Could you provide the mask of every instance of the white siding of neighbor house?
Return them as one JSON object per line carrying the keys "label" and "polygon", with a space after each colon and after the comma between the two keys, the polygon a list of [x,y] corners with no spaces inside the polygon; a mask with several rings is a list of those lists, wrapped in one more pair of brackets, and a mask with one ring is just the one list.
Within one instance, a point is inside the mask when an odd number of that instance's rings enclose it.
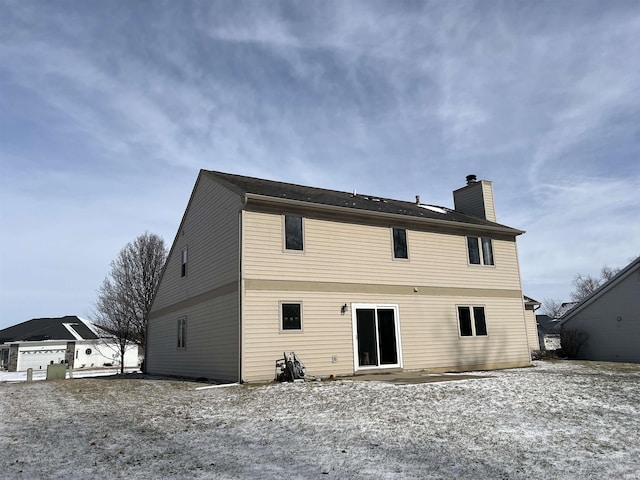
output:
{"label": "white siding of neighbor house", "polygon": [[578,353],[578,358],[603,361],[640,362],[640,265],[635,270],[590,303],[563,324],[562,329],[567,330],[575,329],[588,333],[588,339]]}
{"label": "white siding of neighbor house", "polygon": [[52,362],[56,364],[64,363],[67,345],[67,341],[43,341],[45,342],[19,343],[16,371],[25,371],[31,368],[34,370],[46,370],[48,365]]}
{"label": "white siding of neighbor house", "polygon": [[[200,174],[188,208],[171,250],[163,276],[150,313],[146,359],[147,372],[153,373],[235,380],[238,374],[239,245],[239,219],[242,201],[240,196],[209,178],[205,172]],[[177,318],[187,315],[186,349],[177,349]],[[186,246],[188,259],[186,277],[181,275],[182,251]]]}
{"label": "white siding of neighbor house", "polygon": [[[104,340],[96,341],[75,341],[75,347],[73,367],[75,369],[101,368],[107,366],[119,366],[120,362],[120,351],[119,347],[115,342],[111,342]],[[132,344],[125,349],[124,362],[124,368],[135,368],[139,366],[138,351],[138,345]],[[89,348],[91,352],[87,354]]]}
{"label": "white siding of neighbor house", "polygon": [[[66,357],[67,345],[72,342],[75,346],[73,369],[92,368],[101,368],[109,366],[119,366],[120,362],[119,350],[116,344],[102,340],[82,340],[66,341],[44,340],[46,341],[18,342],[11,342],[17,346],[17,356],[16,371],[25,371],[30,368],[37,370],[46,370],[47,366],[52,363],[57,364],[64,363]],[[136,368],[138,364],[138,345],[133,345],[125,351],[125,368]],[[86,350],[91,348],[91,353],[87,355]]]}
{"label": "white siding of neighbor house", "polygon": [[[275,361],[289,351],[296,352],[312,375],[346,375],[354,373],[353,333],[351,303],[390,304],[398,306],[403,368],[409,370],[427,369],[434,371],[499,368],[530,365],[530,361],[515,241],[493,240],[495,266],[468,265],[465,235],[453,235],[407,229],[409,260],[394,260],[390,226],[386,227],[304,218],[304,252],[285,252],[283,248],[282,215],[245,211],[243,215],[243,381],[269,380],[275,376]],[[486,337],[459,337],[457,305],[480,305],[485,307],[488,333]],[[280,302],[302,302],[303,332],[280,332]],[[348,311],[343,315],[340,308],[348,304]]]}

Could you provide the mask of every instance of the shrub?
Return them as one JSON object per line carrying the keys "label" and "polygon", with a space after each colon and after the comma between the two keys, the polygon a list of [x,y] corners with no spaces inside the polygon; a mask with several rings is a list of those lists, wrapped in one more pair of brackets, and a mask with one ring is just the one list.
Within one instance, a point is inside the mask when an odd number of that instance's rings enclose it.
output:
{"label": "shrub", "polygon": [[561,358],[560,351],[558,350],[532,350],[531,355],[532,360],[556,360]]}
{"label": "shrub", "polygon": [[567,358],[572,359],[576,358],[581,347],[584,345],[588,338],[588,334],[586,332],[578,330],[568,330],[562,329],[560,333],[561,347],[563,353]]}

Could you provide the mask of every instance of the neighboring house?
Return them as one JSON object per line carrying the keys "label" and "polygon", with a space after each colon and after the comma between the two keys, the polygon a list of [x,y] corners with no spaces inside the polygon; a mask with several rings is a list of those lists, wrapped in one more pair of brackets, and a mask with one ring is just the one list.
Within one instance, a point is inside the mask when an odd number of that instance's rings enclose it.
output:
{"label": "neighboring house", "polygon": [[561,349],[560,336],[560,323],[558,319],[551,318],[550,316],[544,314],[540,314],[536,316],[539,342],[541,350],[546,350],[551,351]]}
{"label": "neighboring house", "polygon": [[[120,359],[118,347],[108,334],[86,320],[76,316],[67,316],[56,318],[42,318],[34,319],[0,330],[0,367],[9,371],[25,371],[30,368],[37,370],[45,370],[49,364],[67,363],[73,369],[112,366],[119,365]],[[133,346],[125,352],[125,368],[135,368],[138,363],[138,346]]]}
{"label": "neighboring house", "polygon": [[578,352],[577,358],[583,359],[605,361],[640,362],[640,256],[589,296],[580,302],[560,318],[562,330],[577,330],[587,334],[587,339]]}
{"label": "neighboring house", "polygon": [[541,349],[538,337],[538,330],[535,311],[542,306],[540,302],[525,295],[524,297],[525,317],[529,347],[531,351],[536,351]]}
{"label": "neighboring house", "polygon": [[559,319],[568,312],[580,303],[577,301],[573,301],[571,302],[563,302],[560,306],[559,310],[556,312],[556,316],[555,320]]}
{"label": "neighboring house", "polygon": [[211,171],[201,170],[172,246],[149,316],[145,366],[149,373],[245,382],[273,380],[276,362],[286,352],[295,352],[311,375],[326,376],[392,370],[456,371],[530,366],[530,356],[515,237],[525,232],[496,223],[492,182],[467,177],[468,184],[454,192],[455,210],[412,202],[315,188]]}

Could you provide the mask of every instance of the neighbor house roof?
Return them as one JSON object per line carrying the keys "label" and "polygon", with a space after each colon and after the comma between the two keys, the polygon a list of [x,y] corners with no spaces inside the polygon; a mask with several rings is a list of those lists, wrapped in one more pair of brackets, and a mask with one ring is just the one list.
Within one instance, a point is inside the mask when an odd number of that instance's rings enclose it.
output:
{"label": "neighbor house roof", "polygon": [[532,298],[525,295],[523,295],[524,302],[526,305],[535,307],[536,306],[540,306],[541,304],[542,303]]}
{"label": "neighbor house roof", "polygon": [[10,327],[0,330],[0,343],[24,341],[63,340],[94,340],[99,338],[93,325],[89,322],[76,316],[64,316],[66,317],[32,319]]}
{"label": "neighbor house roof", "polygon": [[546,334],[560,333],[560,321],[552,318],[545,314],[536,315],[536,320],[539,332]]}
{"label": "neighbor house roof", "polygon": [[623,280],[634,273],[638,269],[640,268],[640,257],[638,257],[609,280],[602,285],[590,295],[576,304],[573,308],[563,314],[559,319],[563,325],[568,321],[570,321],[575,315],[594,302],[604,294],[613,288]]}
{"label": "neighbor house roof", "polygon": [[517,235],[524,233],[523,231],[476,217],[463,214],[449,208],[418,203],[398,200],[365,194],[344,192],[262,179],[214,171],[201,170],[203,174],[220,182],[248,199],[257,198],[269,199],[273,201],[286,201],[314,205],[343,208],[354,211],[395,215],[436,222],[443,222],[476,227]]}

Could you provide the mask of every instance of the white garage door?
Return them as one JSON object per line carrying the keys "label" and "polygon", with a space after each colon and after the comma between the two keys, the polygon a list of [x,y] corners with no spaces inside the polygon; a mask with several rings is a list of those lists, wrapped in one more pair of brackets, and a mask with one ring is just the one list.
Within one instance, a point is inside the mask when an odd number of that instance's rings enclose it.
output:
{"label": "white garage door", "polygon": [[25,371],[29,368],[33,368],[33,370],[45,370],[52,360],[56,364],[57,364],[64,360],[66,351],[65,349],[51,349],[47,350],[21,350],[19,354],[18,371]]}

